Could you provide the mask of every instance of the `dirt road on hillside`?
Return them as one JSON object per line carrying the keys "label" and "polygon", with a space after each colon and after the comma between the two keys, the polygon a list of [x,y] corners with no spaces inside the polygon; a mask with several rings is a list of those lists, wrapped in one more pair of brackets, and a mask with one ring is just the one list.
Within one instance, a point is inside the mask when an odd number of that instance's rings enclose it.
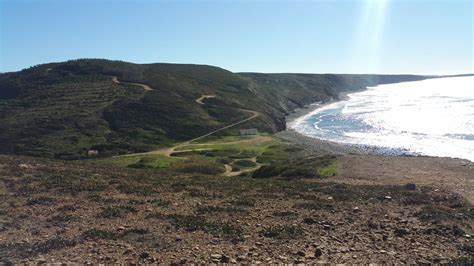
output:
{"label": "dirt road on hillside", "polygon": [[114,76],[113,75],[112,80],[113,82],[117,84],[131,85],[138,86],[142,87],[145,91],[152,91],[153,89],[149,86],[145,84],[138,83],[126,82],[122,82],[118,80],[118,77]]}
{"label": "dirt road on hillside", "polygon": [[203,105],[206,104],[202,101],[209,98],[213,98],[217,96],[215,95],[202,95],[202,96],[196,99],[195,102],[199,104]]}
{"label": "dirt road on hillside", "polygon": [[[243,109],[239,109],[239,110],[250,113],[253,115],[247,118],[231,124],[210,132],[203,135],[190,140],[184,142],[172,147],[164,149],[160,149],[148,152],[142,153],[138,153],[123,155],[121,156],[131,156],[148,155],[159,154],[164,155],[169,157],[173,153],[175,152],[175,149],[188,145],[195,141],[199,140],[219,132],[230,128],[246,122],[256,118],[260,115],[258,112],[250,110]],[[236,142],[232,142],[232,144],[236,144],[240,142],[238,141],[234,141]],[[240,140],[243,142],[247,142],[250,140]],[[268,137],[262,136],[258,136],[262,138],[266,138]]]}

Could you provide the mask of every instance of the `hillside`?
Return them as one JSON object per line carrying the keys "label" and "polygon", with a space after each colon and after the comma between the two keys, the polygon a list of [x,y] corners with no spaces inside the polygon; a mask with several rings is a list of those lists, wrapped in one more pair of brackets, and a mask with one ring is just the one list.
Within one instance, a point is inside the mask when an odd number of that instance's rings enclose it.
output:
{"label": "hillside", "polygon": [[[0,154],[0,175],[0,263],[158,263],[162,264],[229,263],[259,264],[264,263],[324,263],[471,264],[474,260],[472,238],[474,225],[473,162],[450,158],[368,155],[356,148],[318,140],[285,139],[284,133],[270,134],[285,128],[285,115],[312,102],[337,99],[341,92],[357,91],[376,84],[424,79],[428,77],[402,76],[234,73],[211,66],[160,64],[139,64],[102,60],[79,60],[37,66],[20,72],[0,74]],[[260,131],[257,135],[239,136],[236,130],[255,126]],[[101,155],[82,160],[57,160],[86,158],[88,149],[98,149]]]}
{"label": "hillside", "polygon": [[[94,59],[86,59],[40,65],[18,72],[0,74],[0,153],[42,156],[69,159],[83,158],[89,149],[98,149],[103,156],[116,154],[146,151],[191,139],[234,122],[247,118],[250,114],[241,109],[257,111],[261,116],[241,126],[258,128],[261,132],[275,132],[285,128],[285,115],[297,108],[316,101],[324,101],[338,97],[339,92],[359,90],[375,84],[423,79],[419,76],[397,76],[306,74],[284,74],[234,73],[216,67],[201,65],[157,64],[134,64],[125,62]],[[113,76],[122,82],[131,82],[148,85],[152,90],[148,91],[137,85],[113,83]],[[211,95],[216,97],[205,98],[203,104],[195,101],[203,95]]]}

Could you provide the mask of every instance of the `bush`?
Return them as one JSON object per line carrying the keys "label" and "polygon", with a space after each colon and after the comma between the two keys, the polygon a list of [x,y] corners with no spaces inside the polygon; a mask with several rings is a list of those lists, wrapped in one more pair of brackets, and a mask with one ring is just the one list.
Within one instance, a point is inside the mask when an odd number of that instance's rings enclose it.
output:
{"label": "bush", "polygon": [[253,178],[268,178],[278,176],[285,170],[285,168],[273,166],[271,165],[265,165],[267,166],[263,166],[256,170],[252,175]]}
{"label": "bush", "polygon": [[238,227],[228,224],[222,223],[210,222],[199,216],[170,215],[168,217],[175,226],[177,228],[182,228],[187,231],[191,232],[200,230],[215,235],[221,235],[233,242],[237,242],[242,240],[242,229]]}
{"label": "bush", "polygon": [[242,167],[256,167],[257,165],[256,163],[250,160],[236,160],[235,162],[234,160],[233,166]]}
{"label": "bush", "polygon": [[282,172],[280,176],[294,178],[292,177],[305,178],[318,178],[321,176],[315,171],[314,167],[308,166],[300,166],[302,167],[297,166],[297,167],[286,169],[283,173]]}
{"label": "bush", "polygon": [[85,231],[84,231],[81,236],[83,239],[90,240],[105,239],[109,239],[113,240],[117,238],[119,236],[114,232],[107,231],[96,229],[90,229]]}
{"label": "bush", "polygon": [[232,163],[232,160],[228,158],[221,158],[216,161],[219,163],[224,164],[228,164]]}
{"label": "bush", "polygon": [[188,173],[197,173],[213,175],[220,174],[226,171],[223,165],[212,161],[193,158],[182,162],[178,162],[172,165],[171,169],[177,172]]}
{"label": "bush", "polygon": [[29,198],[28,197],[27,204],[28,205],[50,205],[56,202],[57,201],[53,198],[40,196],[41,197]]}
{"label": "bush", "polygon": [[299,227],[295,226],[290,226],[284,225],[286,226],[273,226],[269,228],[268,228],[262,232],[263,236],[268,238],[285,239],[293,239],[298,237],[302,235],[303,234],[303,230]]}

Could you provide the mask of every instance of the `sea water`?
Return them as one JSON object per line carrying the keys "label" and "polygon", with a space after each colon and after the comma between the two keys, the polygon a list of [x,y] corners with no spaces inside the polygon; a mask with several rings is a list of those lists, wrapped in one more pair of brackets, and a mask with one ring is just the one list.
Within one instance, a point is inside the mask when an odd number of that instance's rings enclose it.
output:
{"label": "sea water", "polygon": [[349,99],[324,106],[304,116],[298,118],[288,125],[299,133],[312,137],[342,143],[374,148],[379,151],[391,151],[400,154],[412,154],[447,157],[462,158],[474,161],[474,76],[462,77],[438,78],[412,82],[406,82],[369,87],[366,91],[350,94]]}

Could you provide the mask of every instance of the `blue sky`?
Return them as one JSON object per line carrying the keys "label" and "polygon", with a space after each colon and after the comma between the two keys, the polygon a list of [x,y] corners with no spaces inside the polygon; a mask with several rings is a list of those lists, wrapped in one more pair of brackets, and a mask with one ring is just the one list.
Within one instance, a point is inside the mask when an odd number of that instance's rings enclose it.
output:
{"label": "blue sky", "polygon": [[206,1],[169,1],[43,0],[0,0],[0,72],[16,71],[36,64],[80,58],[108,58],[140,63],[162,62],[208,64],[218,66],[232,71],[330,73],[394,73],[435,74],[474,73],[473,15],[474,1],[466,0],[454,0],[436,1],[429,0],[291,1],[228,1],[224,0]]}

